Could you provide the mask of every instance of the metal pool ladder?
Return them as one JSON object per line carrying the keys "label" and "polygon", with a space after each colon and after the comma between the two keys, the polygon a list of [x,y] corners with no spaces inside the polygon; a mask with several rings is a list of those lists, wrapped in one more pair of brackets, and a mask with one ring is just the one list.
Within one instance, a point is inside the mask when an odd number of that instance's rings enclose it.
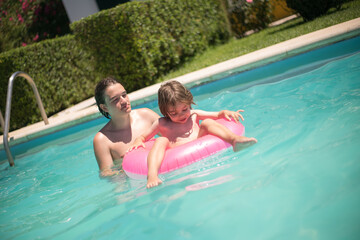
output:
{"label": "metal pool ladder", "polygon": [[5,118],[3,130],[3,142],[6,153],[10,166],[14,166],[14,160],[9,147],[8,140],[8,134],[10,122],[11,102],[13,86],[15,78],[19,76],[24,77],[31,86],[35,95],[37,103],[41,113],[43,119],[46,125],[50,123],[49,122],[42,103],[41,99],[34,81],[33,80],[28,74],[20,71],[13,73],[9,79],[7,94],[6,103]]}

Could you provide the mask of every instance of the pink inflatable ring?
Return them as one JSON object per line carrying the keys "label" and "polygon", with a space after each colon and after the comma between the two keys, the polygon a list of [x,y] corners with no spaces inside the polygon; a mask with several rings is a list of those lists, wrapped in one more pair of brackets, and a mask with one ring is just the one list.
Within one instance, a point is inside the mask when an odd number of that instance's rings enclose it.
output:
{"label": "pink inflatable ring", "polygon": [[[183,167],[205,158],[219,151],[232,146],[232,145],[213,135],[207,135],[198,139],[176,147],[167,149],[161,166],[159,170],[159,174],[163,174]],[[127,153],[124,157],[122,165],[125,172],[130,178],[141,179],[146,178],[148,169],[147,168],[147,156],[155,140],[154,139],[145,143],[145,148],[141,147],[137,149]],[[244,126],[240,123],[223,119],[215,120],[225,126],[237,135],[244,135],[245,130]]]}

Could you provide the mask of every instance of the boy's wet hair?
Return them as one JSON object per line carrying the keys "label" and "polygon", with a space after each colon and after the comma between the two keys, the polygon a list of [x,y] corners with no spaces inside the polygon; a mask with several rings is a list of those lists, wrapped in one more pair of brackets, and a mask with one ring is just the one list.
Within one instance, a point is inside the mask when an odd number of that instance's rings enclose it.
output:
{"label": "boy's wet hair", "polygon": [[179,82],[174,80],[172,81],[166,82],[162,84],[158,91],[158,102],[159,108],[164,117],[169,117],[168,112],[169,105],[170,106],[175,107],[176,104],[180,102],[183,103],[187,104],[191,106],[191,104],[195,104],[193,101],[193,96],[189,90]]}
{"label": "boy's wet hair", "polygon": [[102,115],[109,119],[111,118],[110,114],[101,109],[100,104],[105,104],[105,98],[104,93],[107,88],[108,87],[115,84],[119,83],[115,78],[111,77],[107,77],[103,79],[97,84],[97,85],[95,89],[95,98],[98,108]]}

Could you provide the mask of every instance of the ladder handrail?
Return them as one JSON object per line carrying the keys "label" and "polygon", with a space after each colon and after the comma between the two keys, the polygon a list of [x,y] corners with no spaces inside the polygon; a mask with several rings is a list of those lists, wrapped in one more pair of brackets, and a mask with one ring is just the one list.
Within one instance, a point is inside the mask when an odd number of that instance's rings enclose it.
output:
{"label": "ladder handrail", "polygon": [[4,131],[4,120],[1,110],[0,111],[0,124],[3,131]]}
{"label": "ladder handrail", "polygon": [[34,81],[33,80],[27,73],[20,71],[13,73],[9,79],[7,94],[6,102],[5,119],[3,138],[4,147],[7,155],[10,166],[14,166],[14,160],[11,153],[8,142],[8,134],[10,122],[11,102],[13,86],[15,78],[19,76],[24,77],[31,86],[35,95],[36,99],[38,105],[43,119],[46,125],[49,124],[48,119],[43,106],[41,99]]}

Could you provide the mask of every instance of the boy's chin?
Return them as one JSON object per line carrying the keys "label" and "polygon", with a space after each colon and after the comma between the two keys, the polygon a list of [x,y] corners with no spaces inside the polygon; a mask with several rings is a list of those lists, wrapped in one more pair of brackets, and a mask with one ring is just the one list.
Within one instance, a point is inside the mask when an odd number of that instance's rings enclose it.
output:
{"label": "boy's chin", "polygon": [[127,106],[129,107],[122,109],[123,112],[130,113],[132,109],[131,110],[131,106]]}

